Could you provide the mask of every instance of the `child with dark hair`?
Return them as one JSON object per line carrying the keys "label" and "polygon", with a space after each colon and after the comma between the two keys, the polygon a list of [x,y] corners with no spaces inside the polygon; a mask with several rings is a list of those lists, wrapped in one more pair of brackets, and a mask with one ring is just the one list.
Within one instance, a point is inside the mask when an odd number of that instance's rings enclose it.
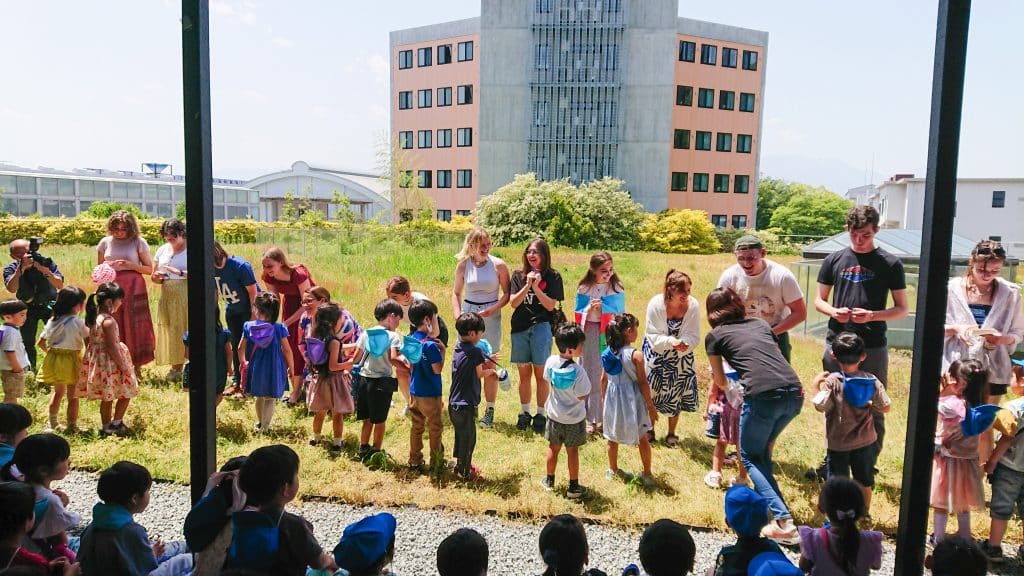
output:
{"label": "child with dark hair", "polygon": [[27,320],[28,306],[20,300],[13,299],[0,302],[0,317],[3,321],[0,331],[0,379],[3,383],[4,403],[17,403],[18,398],[24,395],[24,385],[25,371],[32,368],[20,330]]}
{"label": "child with dark hair", "polygon": [[944,539],[936,545],[931,555],[927,556],[925,560],[925,567],[930,569],[933,576],[985,576],[988,572],[989,564],[988,559],[980,546],[972,539],[952,536]]}
{"label": "child with dark hair", "polygon": [[825,484],[819,497],[818,509],[828,517],[829,526],[817,529],[806,526],[799,526],[801,555],[800,566],[806,574],[825,576],[839,573],[848,576],[867,576],[870,572],[881,568],[883,533],[875,531],[859,531],[856,522],[866,516],[866,503],[864,487],[855,480],[842,476],[833,476]]}
{"label": "child with dark hair", "polygon": [[307,389],[307,407],[314,415],[310,445],[315,447],[321,440],[322,428],[327,412],[331,412],[333,439],[329,449],[333,453],[340,453],[343,445],[344,417],[354,411],[354,403],[351,390],[351,378],[347,371],[352,366],[351,362],[344,360],[343,346],[336,334],[341,329],[344,322],[339,305],[329,302],[320,305],[315,314],[313,327],[309,337],[305,338],[303,346],[307,357],[307,367],[312,371],[312,379]]}
{"label": "child with dark hair", "polygon": [[579,482],[579,447],[587,443],[586,422],[587,410],[585,401],[590,391],[591,383],[585,370],[573,360],[582,354],[585,334],[578,324],[571,323],[560,326],[555,332],[555,343],[560,353],[550,356],[545,365],[544,377],[551,386],[551,393],[546,402],[547,421],[545,435],[549,445],[546,461],[546,475],[540,483],[547,492],[553,490],[558,457],[563,444],[566,450],[569,481],[566,496],[571,499],[581,499],[585,493],[585,488]]}
{"label": "child with dark hair", "polygon": [[79,408],[79,402],[75,392],[81,367],[82,353],[89,330],[84,321],[79,315],[84,311],[86,296],[82,289],[72,286],[66,286],[59,290],[52,311],[52,316],[45,325],[37,344],[46,354],[41,367],[38,380],[42,383],[52,386],[53,390],[49,406],[49,419],[46,431],[52,431],[58,427],[58,412],[63,398],[67,392],[67,429],[72,432],[76,431]]}
{"label": "child with dark hair", "polygon": [[384,299],[375,306],[374,316],[379,325],[364,330],[357,341],[354,362],[360,366],[356,397],[356,418],[363,423],[360,434],[359,457],[366,462],[374,454],[381,451],[392,396],[398,384],[393,375],[393,367],[400,366],[411,372],[411,364],[401,353],[402,339],[395,331],[403,317],[402,307],[392,299]]}
{"label": "child with dark hair", "polygon": [[[1000,437],[989,459],[984,465],[984,470],[989,476],[992,487],[992,496],[989,510],[991,521],[988,539],[981,540],[981,547],[989,558],[994,560],[1003,558],[1002,542],[1016,505],[1018,517],[1024,516],[1024,379],[1018,374],[1011,386],[1012,391],[1018,397],[1003,405],[1003,409],[997,415],[993,428],[1000,433]],[[1018,548],[1018,558],[1024,561],[1024,544]],[[1022,367],[1019,360],[1014,360],[1014,372],[1020,372]]]}
{"label": "child with dark hair", "polygon": [[121,341],[120,328],[114,314],[122,307],[125,297],[125,291],[116,283],[102,283],[87,300],[85,323],[90,329],[88,341],[81,367],[76,397],[100,401],[101,435],[124,435],[129,431],[123,421],[131,400],[138,394],[138,377],[133,365],[132,356],[126,344]]}
{"label": "child with dark hair", "polygon": [[79,564],[70,562],[62,556],[51,560],[25,549],[22,545],[23,540],[34,525],[34,493],[32,487],[23,482],[0,482],[0,559],[6,559],[5,569],[0,572],[4,574],[13,573],[16,569],[35,576],[51,576],[58,573],[67,576],[73,576],[81,573]]}
{"label": "child with dark hair", "polygon": [[245,498],[237,482],[238,472],[247,459],[244,455],[229,459],[219,470],[210,476],[203,498],[195,504],[185,518],[183,530],[186,543],[191,551],[195,551],[194,576],[217,576],[223,566],[232,536],[231,521],[231,514],[242,509],[245,504]]}
{"label": "child with dark hair", "polygon": [[347,526],[339,542],[333,551],[333,559],[337,566],[349,576],[393,576],[386,568],[391,565],[394,557],[395,545],[396,518],[388,513],[379,513],[364,518]]}
{"label": "child with dark hair", "polygon": [[706,571],[707,576],[747,576],[750,561],[763,552],[774,552],[782,554],[782,550],[777,543],[761,535],[762,528],[768,524],[770,520],[768,500],[747,486],[732,486],[725,493],[725,517],[727,523],[737,535],[737,544],[721,547],[714,565]]}
{"label": "child with dark hair", "polygon": [[[276,402],[289,387],[289,375],[294,372],[295,360],[288,340],[289,332],[287,327],[279,322],[280,304],[277,295],[271,292],[263,292],[254,298],[253,309],[256,320],[248,321],[243,324],[243,335],[238,348],[239,361],[245,376],[246,393],[256,397],[255,408],[257,419],[254,429],[257,434],[268,434],[273,416]],[[252,350],[248,349],[251,342]]]}
{"label": "child with dark hair", "polygon": [[870,509],[874,479],[874,467],[878,456],[875,446],[877,436],[874,425],[873,412],[888,412],[892,405],[884,387],[873,374],[860,370],[860,363],[866,359],[864,341],[858,334],[843,331],[832,341],[831,354],[840,367],[840,372],[822,372],[815,377],[812,384],[818,392],[811,401],[817,411],[825,413],[828,462],[828,476],[853,477],[864,489],[865,514]]}
{"label": "child with dark hair", "polygon": [[639,553],[641,564],[648,576],[683,576],[690,573],[694,566],[696,551],[695,543],[686,527],[670,519],[659,519],[646,528],[641,537],[639,545]]}
{"label": "child with dark hair", "polygon": [[409,306],[409,318],[415,329],[411,337],[420,343],[421,351],[419,361],[413,363],[411,372],[409,414],[411,418],[409,468],[419,471],[423,471],[423,437],[424,429],[428,432],[431,463],[444,458],[444,448],[442,442],[443,423],[442,418],[442,380],[441,375],[445,351],[444,345],[429,336],[433,330],[433,322],[439,312],[436,305],[428,300],[416,300]]}
{"label": "child with dark hair", "polygon": [[631,346],[638,339],[638,320],[631,313],[617,314],[610,320],[605,330],[608,346],[600,356],[602,367],[601,383],[603,394],[603,434],[607,441],[607,449],[609,468],[605,477],[610,480],[620,478],[625,481],[632,481],[632,475],[618,468],[618,444],[638,445],[643,469],[641,477],[644,486],[654,486],[654,481],[651,469],[651,450],[648,434],[657,419],[657,413],[646,376],[643,353]]}
{"label": "child with dark hair", "polygon": [[[603,572],[594,568],[584,571],[584,567],[589,563],[589,546],[583,525],[574,515],[562,514],[551,519],[540,532],[539,541],[540,554],[546,566],[543,576],[564,576],[568,575],[605,576]],[[576,344],[581,347],[582,339]]]}
{"label": "child with dark hair", "polygon": [[0,468],[5,467],[13,458],[17,445],[27,437],[27,429],[32,425],[32,417],[30,412],[20,404],[0,403]]}
{"label": "child with dark hair", "polygon": [[142,512],[149,506],[152,478],[146,467],[127,461],[119,461],[102,472],[97,483],[97,493],[102,501],[93,506],[93,520],[82,535],[79,557],[85,574],[108,574],[122,576],[176,576],[192,573],[193,559],[183,542],[165,543],[159,540],[152,544],[145,528],[134,522],[133,516]]}
{"label": "child with dark hair", "polygon": [[[223,327],[220,316],[216,316],[213,335],[212,336],[215,343],[215,350],[224,352],[215,354],[215,377],[214,381],[215,399],[215,407],[222,402],[228,376],[233,378],[234,370],[232,359],[234,352],[231,332]],[[189,332],[185,331],[182,338],[184,346],[184,357],[187,362],[182,369],[182,386],[186,391],[190,387],[192,379],[189,357]]]}
{"label": "child with dark hair", "polygon": [[299,456],[290,448],[280,444],[258,448],[250,454],[240,469],[237,483],[246,496],[246,508],[232,515],[232,539],[225,568],[250,570],[254,573],[278,576],[304,576],[307,568],[336,570],[337,566],[330,554],[325,553],[313,534],[311,524],[302,517],[285,511],[283,507],[297,497],[299,489]]}
{"label": "child with dark hair", "polygon": [[495,373],[493,361],[486,357],[477,344],[485,334],[486,326],[484,319],[475,312],[465,312],[457,318],[455,326],[459,336],[459,341],[454,348],[452,360],[452,382],[450,390],[448,411],[454,432],[454,455],[456,459],[455,472],[464,478],[479,477],[480,470],[471,463],[476,441],[476,419],[481,397],[481,379],[488,375]]}
{"label": "child with dark hair", "polygon": [[489,550],[487,540],[478,532],[470,528],[460,528],[442,540],[437,550],[437,568],[440,576],[486,576],[488,566]]}

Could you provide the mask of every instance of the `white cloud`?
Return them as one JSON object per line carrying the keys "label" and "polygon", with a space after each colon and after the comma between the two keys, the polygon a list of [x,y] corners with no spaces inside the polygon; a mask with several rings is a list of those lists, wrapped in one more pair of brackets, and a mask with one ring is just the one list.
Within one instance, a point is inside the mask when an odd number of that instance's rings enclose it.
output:
{"label": "white cloud", "polygon": [[366,67],[373,75],[375,82],[382,84],[386,83],[389,77],[389,60],[379,53],[373,53],[366,57],[364,63]]}
{"label": "white cloud", "polygon": [[253,10],[254,4],[250,2],[229,2],[225,0],[211,0],[210,5],[210,10],[212,14],[230,18],[235,18],[244,24],[251,25],[256,22],[256,16]]}
{"label": "white cloud", "polygon": [[293,45],[292,41],[289,38],[281,36],[274,36],[271,40],[274,45],[284,48],[291,48]]}
{"label": "white cloud", "polygon": [[325,105],[317,104],[310,107],[310,112],[313,117],[317,119],[326,119],[334,115],[334,110],[332,107]]}
{"label": "white cloud", "polygon": [[30,114],[5,106],[5,107],[0,108],[0,117],[6,120],[19,121],[24,121],[29,120],[32,118]]}

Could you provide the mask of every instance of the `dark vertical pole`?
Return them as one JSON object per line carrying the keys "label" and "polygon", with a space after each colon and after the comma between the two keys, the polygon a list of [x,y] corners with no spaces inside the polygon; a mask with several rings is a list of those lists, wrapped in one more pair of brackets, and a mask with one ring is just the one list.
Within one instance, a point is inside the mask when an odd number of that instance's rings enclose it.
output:
{"label": "dark vertical pole", "polygon": [[929,493],[943,343],[958,161],[958,154],[970,5],[970,0],[939,0],[924,211],[921,264],[916,315],[909,409],[897,543],[895,574],[902,576],[918,576],[922,574],[929,513]]}
{"label": "dark vertical pole", "polygon": [[214,388],[216,343],[214,336],[215,320],[218,311],[212,259],[213,247],[212,165],[211,142],[209,56],[209,0],[182,0],[183,93],[184,99],[185,183],[188,253],[189,349],[191,385],[189,393],[191,494],[193,502],[201,498],[208,477],[216,464],[215,392]]}

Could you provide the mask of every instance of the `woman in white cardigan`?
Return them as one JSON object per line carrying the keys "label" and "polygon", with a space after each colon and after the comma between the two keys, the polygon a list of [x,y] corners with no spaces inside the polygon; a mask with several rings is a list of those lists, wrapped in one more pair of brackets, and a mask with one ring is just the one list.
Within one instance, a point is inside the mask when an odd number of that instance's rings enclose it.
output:
{"label": "woman in white cardigan", "polygon": [[[649,301],[646,312],[646,327],[642,349],[644,354],[647,376],[657,411],[668,416],[668,433],[664,441],[672,448],[678,444],[676,429],[681,411],[695,412],[698,407],[697,384],[693,350],[700,340],[700,303],[690,294],[692,283],[690,277],[685,273],[672,269],[666,275],[663,293],[656,295]],[[655,441],[653,429],[650,440]]]}

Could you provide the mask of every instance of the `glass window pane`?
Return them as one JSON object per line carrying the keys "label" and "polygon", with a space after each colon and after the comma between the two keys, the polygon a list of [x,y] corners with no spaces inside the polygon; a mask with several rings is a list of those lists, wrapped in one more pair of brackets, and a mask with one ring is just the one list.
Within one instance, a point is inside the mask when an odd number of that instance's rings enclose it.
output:
{"label": "glass window pane", "polygon": [[113,182],[113,198],[127,198],[127,188],[125,183],[121,182]]}
{"label": "glass window pane", "polygon": [[218,203],[224,203],[224,189],[220,188],[213,188],[213,202]]}
{"label": "glass window pane", "polygon": [[19,216],[28,216],[37,213],[37,203],[35,199],[18,199],[18,209],[17,211]]}
{"label": "glass window pane", "polygon": [[128,183],[127,186],[127,190],[128,198],[135,199],[142,199],[142,185],[135,183]]}
{"label": "glass window pane", "polygon": [[92,202],[91,200],[80,200],[79,203],[80,209],[83,213],[87,211],[90,206],[91,206]]}
{"label": "glass window pane", "polygon": [[215,205],[213,210],[214,218],[220,220],[225,219],[225,207],[221,205],[220,207]]}
{"label": "glass window pane", "polygon": [[[44,199],[42,202],[43,206],[42,215],[46,217],[54,218],[59,216],[59,201],[55,199]],[[53,183],[56,185],[56,182]]]}
{"label": "glass window pane", "polygon": [[41,194],[45,196],[56,196],[58,193],[58,184],[56,179],[52,178],[42,178],[41,181]]}
{"label": "glass window pane", "polygon": [[244,219],[248,218],[248,210],[246,207],[234,206],[229,206],[226,211],[228,219]]}
{"label": "glass window pane", "polygon": [[259,202],[259,193],[256,191],[252,191],[248,192],[249,203],[252,204],[258,204]]}
{"label": "glass window pane", "polygon": [[36,196],[36,177],[31,177],[17,176],[17,192],[19,195]]}
{"label": "glass window pane", "polygon": [[0,194],[12,194],[16,193],[16,180],[14,176],[0,175]]}
{"label": "glass window pane", "polygon": [[59,179],[59,190],[58,192],[60,196],[69,197],[73,197],[75,193],[74,190],[74,181],[67,179]]}
{"label": "glass window pane", "polygon": [[59,200],[59,208],[60,216],[65,217],[73,217],[77,215],[77,211],[74,200]]}

